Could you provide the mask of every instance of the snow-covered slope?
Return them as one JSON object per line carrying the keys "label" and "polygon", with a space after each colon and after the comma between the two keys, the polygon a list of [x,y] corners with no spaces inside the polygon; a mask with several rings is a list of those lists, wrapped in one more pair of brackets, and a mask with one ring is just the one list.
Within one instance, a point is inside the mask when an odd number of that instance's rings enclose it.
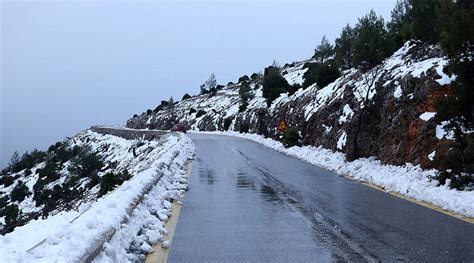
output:
{"label": "snow-covered slope", "polygon": [[[100,183],[96,185],[91,185],[92,177],[82,177],[73,188],[82,190],[70,200],[71,206],[67,208],[60,206],[61,202],[55,203],[45,218],[38,217],[44,209],[45,205],[35,206],[33,187],[39,179],[37,171],[44,166],[45,162],[37,164],[30,175],[25,175],[24,170],[10,175],[16,178],[14,185],[7,187],[0,186],[1,196],[10,196],[13,188],[23,180],[32,194],[21,202],[9,200],[8,205],[16,204],[21,211],[18,218],[29,218],[11,232],[0,237],[0,261],[11,262],[54,262],[84,261],[95,252],[104,249],[108,252],[101,258],[120,258],[124,261],[136,261],[138,255],[150,252],[139,249],[156,243],[165,232],[164,223],[170,213],[172,200],[181,199],[186,187],[187,179],[184,164],[194,153],[194,146],[188,137],[178,134],[164,135],[157,140],[127,140],[116,136],[100,134],[87,129],[65,142],[66,147],[72,149],[76,146],[87,146],[103,158],[104,167],[98,172]],[[127,170],[128,177],[121,185],[113,187],[111,191],[99,197],[104,182],[103,177],[112,172],[117,176]],[[64,162],[58,178],[47,183],[42,191],[54,190],[57,184],[65,188],[65,183],[73,174],[67,169],[72,161]],[[113,254],[107,247],[106,239],[115,233],[128,236],[113,246]],[[128,225],[131,216],[135,218],[133,224]],[[136,237],[138,231],[146,233],[142,236]]]}
{"label": "snow-covered slope", "polygon": [[[441,142],[449,137],[440,126],[436,125],[434,118],[419,118],[426,113],[435,114],[435,100],[449,93],[451,82],[456,78],[446,71],[447,60],[438,46],[424,44],[411,40],[383,62],[381,66],[366,72],[353,69],[342,72],[341,77],[323,88],[314,84],[305,89],[300,89],[293,94],[282,93],[268,108],[262,95],[261,79],[250,80],[251,98],[245,111],[239,112],[239,106],[243,103],[238,93],[242,82],[226,86],[214,95],[209,94],[192,97],[165,109],[142,114],[128,120],[127,126],[136,128],[168,129],[175,123],[182,123],[194,130],[208,131],[221,130],[248,131],[276,138],[276,127],[280,119],[285,119],[290,127],[296,127],[301,133],[305,144],[323,147],[344,152],[350,155],[353,151],[357,120],[364,109],[358,147],[359,156],[375,156],[385,163],[402,164],[409,162],[432,168],[437,158],[428,158],[429,153],[435,152]],[[308,61],[292,63],[281,68],[281,74],[291,84],[301,84],[304,80],[303,76],[308,69],[305,65]],[[369,102],[363,103],[366,96]]]}

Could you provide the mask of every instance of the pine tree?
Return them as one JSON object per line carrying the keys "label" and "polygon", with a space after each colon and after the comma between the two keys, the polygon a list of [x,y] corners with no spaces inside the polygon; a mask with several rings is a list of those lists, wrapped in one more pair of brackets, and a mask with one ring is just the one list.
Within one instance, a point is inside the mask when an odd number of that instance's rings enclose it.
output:
{"label": "pine tree", "polygon": [[337,66],[333,65],[332,60],[329,60],[322,64],[318,69],[317,77],[316,78],[316,82],[319,87],[322,88],[335,81],[340,76],[340,72]]}
{"label": "pine tree", "polygon": [[209,78],[205,83],[205,88],[209,90],[215,88],[217,85],[217,81],[214,73],[211,73],[210,77]]}
{"label": "pine tree", "polygon": [[341,67],[341,69],[350,69],[353,65],[353,45],[355,38],[355,33],[353,28],[348,24],[343,29],[339,37],[335,41],[335,45],[334,49],[335,53],[335,61],[337,65]]}
{"label": "pine tree", "polygon": [[17,222],[18,218],[21,213],[17,205],[16,204],[12,204],[5,207],[5,221],[7,228],[11,227]]}
{"label": "pine tree", "polygon": [[206,85],[204,84],[203,83],[200,87],[200,95],[203,95],[209,93],[209,91],[210,90],[206,89]]}
{"label": "pine tree", "polygon": [[438,31],[441,38],[440,41],[444,51],[446,52],[450,61],[451,69],[457,77],[454,87],[454,92],[446,102],[449,105],[444,105],[438,115],[438,118],[448,120],[453,118],[458,120],[462,126],[468,129],[474,129],[474,107],[472,102],[474,101],[474,64],[473,60],[474,54],[474,29],[473,25],[474,17],[474,3],[471,1],[459,1],[456,3],[446,0],[441,0],[440,5],[436,11],[438,18]]}
{"label": "pine tree", "polygon": [[11,192],[10,196],[12,201],[16,201],[21,202],[27,197],[32,194],[31,193],[28,187],[21,181],[19,181],[17,185],[15,187]]}
{"label": "pine tree", "polygon": [[200,94],[202,95],[207,94],[212,91],[216,91],[217,81],[214,73],[211,73],[210,77],[200,86]]}
{"label": "pine tree", "polygon": [[97,152],[92,150],[91,146],[83,146],[77,150],[77,154],[70,160],[70,164],[68,167],[68,171],[72,174],[80,178],[84,178],[89,177],[96,175],[101,169],[104,166],[103,159]]}
{"label": "pine tree", "polygon": [[387,23],[389,44],[387,48],[388,52],[392,53],[404,44],[408,40],[413,39],[413,25],[409,15],[411,10],[411,7],[408,0],[397,0],[397,4],[391,12],[391,20]]}
{"label": "pine tree", "polygon": [[447,0],[441,0],[439,5],[436,10],[438,25],[437,29],[440,37],[440,41],[444,51],[447,53],[450,63],[450,69],[456,76],[456,81],[451,84],[452,92],[449,96],[437,102],[437,113],[436,118],[438,122],[445,121],[447,122],[446,128],[453,132],[455,141],[455,145],[450,146],[447,156],[443,156],[442,160],[446,160],[444,164],[449,170],[443,171],[439,173],[438,178],[441,182],[449,177],[452,180],[451,187],[460,188],[474,180],[472,176],[467,176],[474,173],[474,137],[468,131],[474,130],[474,53],[474,30],[473,26],[474,16],[474,3],[471,1],[462,0],[455,3]]}
{"label": "pine tree", "polygon": [[372,9],[369,14],[359,19],[355,29],[356,36],[354,44],[354,64],[363,68],[368,69],[380,64],[387,55],[386,44],[387,44],[386,37],[386,32],[384,20],[381,16],[378,17]]}
{"label": "pine tree", "polygon": [[186,100],[191,98],[191,97],[187,92],[182,98],[182,100]]}
{"label": "pine tree", "polygon": [[242,101],[248,101],[246,100],[250,99],[250,93],[251,89],[249,84],[246,82],[244,82],[240,85],[239,90],[239,96],[241,97]]}
{"label": "pine tree", "polygon": [[318,77],[319,73],[319,69],[321,66],[321,64],[319,63],[306,63],[303,68],[307,68],[307,71],[304,73],[303,78],[304,79],[302,87],[305,89],[306,88],[312,85],[317,82]]}
{"label": "pine tree", "polygon": [[402,31],[402,29],[406,24],[410,22],[409,15],[410,5],[407,0],[397,0],[397,2],[394,8],[391,12],[391,19],[387,24],[388,30],[391,31]]}
{"label": "pine tree", "polygon": [[280,67],[279,63],[274,59],[272,63],[271,67],[279,69]]}
{"label": "pine tree", "polygon": [[277,98],[281,93],[287,92],[289,85],[285,78],[281,76],[279,68],[271,66],[266,68],[264,74],[262,93],[262,97],[266,98],[267,104],[269,106],[273,100]]}
{"label": "pine tree", "polygon": [[239,112],[242,112],[246,110],[249,103],[247,102],[251,99],[251,95],[250,91],[251,91],[250,85],[248,82],[244,81],[245,82],[242,82],[239,88],[239,95],[241,99],[241,104],[239,107]]}
{"label": "pine tree", "polygon": [[320,63],[322,63],[324,62],[334,54],[334,50],[332,45],[330,44],[325,35],[324,35],[322,39],[320,44],[316,47],[314,56],[312,57],[315,59]]}
{"label": "pine tree", "polygon": [[436,10],[437,17],[437,30],[440,36],[440,41],[444,51],[447,53],[451,60],[459,61],[460,62],[472,58],[474,42],[474,2],[466,0],[458,0],[456,4],[451,0],[439,0],[440,4]]}
{"label": "pine tree", "polygon": [[429,0],[409,0],[410,5],[409,18],[412,22],[413,31],[415,37],[421,40],[432,43],[436,43],[439,39],[438,32],[434,29],[437,21],[437,17],[435,13],[436,6],[437,6],[439,1]]}
{"label": "pine tree", "polygon": [[11,158],[10,161],[9,165],[11,166],[15,166],[18,162],[19,164],[20,159],[18,151],[14,151],[14,153],[13,153]]}

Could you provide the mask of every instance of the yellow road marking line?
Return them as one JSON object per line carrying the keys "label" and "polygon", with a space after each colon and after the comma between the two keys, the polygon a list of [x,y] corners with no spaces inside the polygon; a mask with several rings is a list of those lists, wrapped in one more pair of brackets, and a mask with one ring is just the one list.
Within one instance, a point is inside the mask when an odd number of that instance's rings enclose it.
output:
{"label": "yellow road marking line", "polygon": [[[145,263],[163,263],[167,262],[168,257],[171,247],[172,241],[176,227],[182,205],[175,201],[172,204],[172,213],[169,219],[165,224],[165,228],[168,232],[167,239],[163,237],[163,241],[153,246],[153,252],[147,255]],[[192,169],[193,162],[191,161],[188,165],[188,182],[190,177]],[[162,248],[161,244],[168,239],[170,244],[170,248]]]}
{"label": "yellow road marking line", "polygon": [[[163,242],[164,241],[168,240],[171,244],[180,212],[182,205],[177,203],[178,202],[173,202],[172,207],[172,214],[169,220],[165,223],[165,227],[168,232],[167,239],[163,238]],[[146,263],[163,263],[167,262],[168,257],[170,248],[166,249],[161,246],[162,242],[160,242],[153,246],[153,252],[146,257]]]}
{"label": "yellow road marking line", "polygon": [[424,207],[427,208],[431,209],[444,214],[464,221],[469,223],[474,224],[474,218],[461,215],[454,212],[443,209],[441,207],[428,203],[427,202],[414,199],[395,192],[388,191],[381,187],[364,181],[358,180],[349,176],[344,176],[345,178],[358,182],[371,188],[391,195],[408,201]]}

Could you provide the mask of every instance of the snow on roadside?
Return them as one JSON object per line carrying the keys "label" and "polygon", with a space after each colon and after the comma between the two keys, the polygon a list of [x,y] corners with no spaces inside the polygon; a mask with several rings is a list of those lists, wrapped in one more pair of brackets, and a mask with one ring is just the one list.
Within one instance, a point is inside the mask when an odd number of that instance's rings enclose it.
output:
{"label": "snow on roadside", "polygon": [[309,146],[285,148],[281,142],[255,134],[243,134],[231,131],[225,132],[201,132],[199,133],[224,135],[245,138],[291,156],[298,158],[315,165],[335,172],[341,175],[348,176],[354,179],[370,183],[382,187],[388,192],[392,192],[400,194],[416,200],[426,202],[467,217],[474,217],[474,191],[462,191],[451,189],[447,186],[438,186],[438,181],[430,179],[435,175],[436,170],[424,170],[419,167],[408,163],[403,166],[386,165],[382,163],[374,158],[362,158],[351,162],[346,160],[345,155],[340,152],[336,152],[320,147]]}
{"label": "snow on roadside", "polygon": [[[139,172],[112,192],[86,207],[82,207],[80,211],[64,212],[44,220],[34,221],[0,238],[0,257],[2,262],[62,262],[79,261],[91,252],[97,244],[100,244],[106,234],[115,231],[121,233],[124,226],[123,222],[130,219],[128,211],[132,210],[134,205],[143,195],[146,189],[150,187],[159,179],[157,186],[153,187],[142,203],[132,212],[132,217],[136,217],[136,213],[144,215],[143,205],[158,205],[155,209],[161,214],[166,214],[165,212],[170,206],[164,201],[170,197],[177,198],[180,191],[184,191],[184,187],[178,182],[183,178],[181,168],[194,152],[194,145],[188,137],[183,135],[174,136],[168,135],[165,143],[155,155],[147,158],[154,157],[153,161],[142,160],[147,163],[146,168]],[[150,235],[160,233],[161,225],[156,222],[148,222],[142,215],[140,222],[150,227]],[[114,249],[118,255],[123,255],[130,246],[122,242],[114,244]],[[31,251],[27,251],[41,240],[45,241]],[[149,201],[150,196],[157,199],[153,202]],[[128,261],[125,257],[118,259]],[[134,233],[129,239],[137,235]],[[111,252],[106,247],[105,251]],[[150,237],[149,242],[154,241]],[[156,235],[156,239],[161,235]]]}
{"label": "snow on roadside", "polygon": [[162,236],[167,234],[164,224],[168,219],[171,214],[171,200],[182,200],[187,183],[187,172],[184,164],[188,158],[194,154],[194,147],[188,136],[182,136],[182,140],[187,140],[187,147],[181,149],[176,161],[169,164],[169,168],[163,171],[163,176],[157,185],[145,196],[143,201],[135,208],[127,223],[122,225],[117,231],[109,242],[105,243],[101,253],[94,260],[94,262],[136,262],[145,260],[145,255],[153,251],[151,246],[157,243],[161,240]]}

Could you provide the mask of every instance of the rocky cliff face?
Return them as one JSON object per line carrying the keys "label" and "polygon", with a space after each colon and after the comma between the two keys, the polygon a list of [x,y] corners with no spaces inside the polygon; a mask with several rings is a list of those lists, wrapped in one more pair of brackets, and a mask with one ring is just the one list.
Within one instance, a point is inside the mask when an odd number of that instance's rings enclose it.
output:
{"label": "rocky cliff face", "polygon": [[[127,128],[169,129],[175,123],[183,123],[193,129],[210,131],[217,130],[240,130],[245,126],[249,126],[249,132],[264,134],[273,137],[277,136],[276,126],[282,118],[291,126],[301,131],[303,143],[345,152],[350,159],[354,157],[354,148],[357,140],[357,156],[374,156],[383,162],[400,165],[408,162],[420,165],[425,168],[433,167],[436,159],[436,150],[444,143],[449,142],[450,135],[444,131],[443,125],[437,125],[434,119],[436,100],[450,93],[450,83],[455,79],[447,71],[447,62],[439,46],[430,46],[411,41],[407,43],[377,68],[364,72],[354,69],[344,71],[339,79],[324,87],[313,85],[305,89],[301,89],[292,95],[282,94],[268,108],[262,95],[262,88],[259,80],[251,81],[252,96],[246,111],[238,112],[241,101],[238,91],[241,83],[229,85],[219,91],[213,96],[209,94],[198,96],[179,102],[173,106],[156,112],[142,114],[127,121]],[[290,84],[303,82],[304,66],[307,60],[282,67],[281,73]]]}

